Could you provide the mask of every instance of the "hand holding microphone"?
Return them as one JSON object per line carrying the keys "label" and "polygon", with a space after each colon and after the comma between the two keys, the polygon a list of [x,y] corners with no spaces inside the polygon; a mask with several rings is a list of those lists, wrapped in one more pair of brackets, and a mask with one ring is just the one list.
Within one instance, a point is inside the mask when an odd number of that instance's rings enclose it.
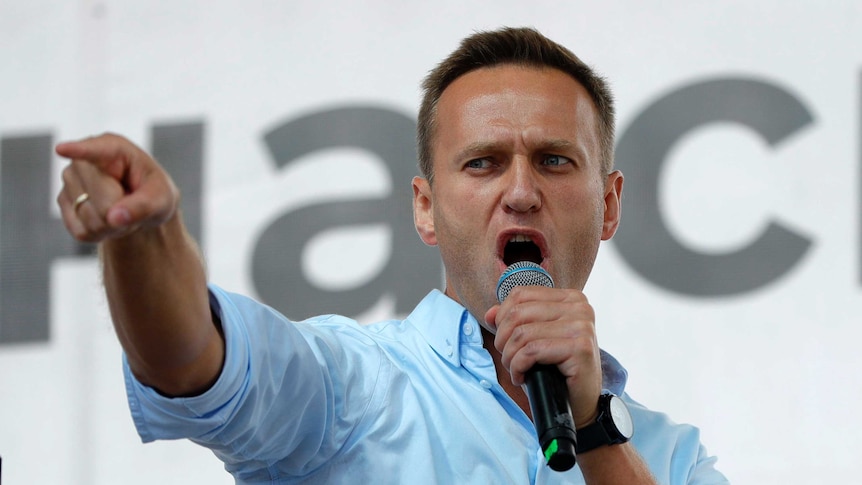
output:
{"label": "hand holding microphone", "polygon": [[[512,374],[514,383],[524,382],[539,442],[549,466],[556,471],[566,471],[575,464],[576,431],[575,417],[583,424],[594,418],[598,396],[601,391],[601,372],[594,330],[592,310],[582,293],[573,290],[548,292],[547,288],[553,288],[553,280],[543,268],[531,262],[519,262],[508,267],[499,280],[497,287],[497,296],[502,305],[491,310],[485,317],[497,327],[495,346],[501,351],[503,363]],[[502,304],[517,287],[546,287],[521,289],[511,304]],[[577,378],[578,392],[567,387],[567,376]],[[577,401],[583,404],[574,416],[569,404]]]}
{"label": "hand holding microphone", "polygon": [[[568,391],[565,378],[555,366],[536,364],[526,374],[525,379],[526,389],[539,443],[549,466],[556,471],[566,471],[576,463],[576,431],[568,399]],[[519,286],[541,286],[553,288],[554,284],[549,274],[537,264],[529,262],[519,262],[509,266],[499,279],[497,287],[497,299],[501,304],[507,298],[511,290]]]}

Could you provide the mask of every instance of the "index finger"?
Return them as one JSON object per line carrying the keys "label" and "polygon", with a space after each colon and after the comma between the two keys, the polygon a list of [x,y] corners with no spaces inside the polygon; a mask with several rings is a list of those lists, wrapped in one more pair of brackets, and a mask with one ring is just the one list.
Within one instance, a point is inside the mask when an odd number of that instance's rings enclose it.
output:
{"label": "index finger", "polygon": [[[103,170],[108,169],[117,162],[122,162],[133,156],[136,147],[129,141],[123,137],[115,134],[106,133],[98,136],[86,138],[81,140],[59,143],[55,148],[56,153],[60,156],[74,160],[83,160],[94,164]],[[120,167],[124,164],[120,163]]]}

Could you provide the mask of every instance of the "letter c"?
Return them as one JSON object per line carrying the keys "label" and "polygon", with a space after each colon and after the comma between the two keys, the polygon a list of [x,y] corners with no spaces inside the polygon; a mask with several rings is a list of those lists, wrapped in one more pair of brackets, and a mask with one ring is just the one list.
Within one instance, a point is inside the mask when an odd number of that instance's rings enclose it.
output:
{"label": "letter c", "polygon": [[658,188],[661,171],[668,154],[675,143],[693,129],[716,122],[731,122],[741,124],[756,133],[773,147],[812,122],[813,117],[797,98],[773,84],[755,80],[738,78],[723,78],[691,84],[662,97],[644,110],[620,137],[616,152],[617,166],[626,174],[624,220],[613,240],[621,256],[634,271],[651,282],[665,289],[686,295],[704,297],[736,295],[757,289],[781,277],[797,264],[811,246],[811,240],[786,228],[774,221],[768,221],[758,238],[741,249],[720,254],[700,253],[681,244],[668,230],[659,208]]}

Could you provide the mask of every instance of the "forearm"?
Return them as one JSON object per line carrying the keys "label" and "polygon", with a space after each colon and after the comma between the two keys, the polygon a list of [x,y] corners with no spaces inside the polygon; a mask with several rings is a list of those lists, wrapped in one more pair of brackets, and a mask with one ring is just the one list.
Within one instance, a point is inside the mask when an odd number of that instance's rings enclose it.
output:
{"label": "forearm", "polygon": [[168,222],[155,227],[141,229],[127,236],[102,242],[100,248],[106,293],[115,328],[133,372],[140,381],[168,395],[178,396],[195,394],[205,390],[218,378],[224,355],[224,344],[218,327],[214,324],[209,306],[204,265],[197,247],[186,231],[177,212]]}
{"label": "forearm", "polygon": [[605,446],[578,455],[577,459],[586,483],[590,485],[653,485],[657,484],[648,468],[631,443],[617,445]]}

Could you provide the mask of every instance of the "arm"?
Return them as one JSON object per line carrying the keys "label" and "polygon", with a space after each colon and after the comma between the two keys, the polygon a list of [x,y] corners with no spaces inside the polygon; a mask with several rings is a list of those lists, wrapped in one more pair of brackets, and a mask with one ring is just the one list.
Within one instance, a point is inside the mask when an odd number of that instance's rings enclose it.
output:
{"label": "arm", "polygon": [[[98,137],[57,145],[57,154],[72,160],[63,173],[63,187],[57,199],[66,228],[78,240],[99,243],[105,287],[114,326],[134,374],[143,383],[171,396],[192,395],[206,390],[218,377],[224,356],[224,344],[218,327],[214,324],[209,307],[204,266],[196,245],[184,228],[178,208],[179,193],[167,173],[147,154],[123,137],[107,134]],[[85,192],[89,196],[85,202],[74,202]]]}
{"label": "arm", "polygon": [[629,442],[624,444],[600,447],[585,453],[579,454],[577,458],[586,483],[591,484],[656,484],[649,469],[632,444]]}

